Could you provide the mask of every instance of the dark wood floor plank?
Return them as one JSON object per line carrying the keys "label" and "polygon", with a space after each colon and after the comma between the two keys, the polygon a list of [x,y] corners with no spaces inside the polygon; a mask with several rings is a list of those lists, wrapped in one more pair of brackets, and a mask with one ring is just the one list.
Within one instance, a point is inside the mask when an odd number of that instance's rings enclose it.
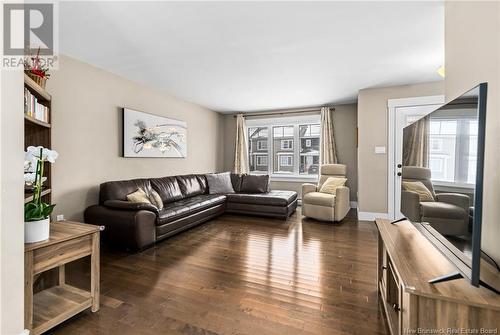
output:
{"label": "dark wood floor plank", "polygon": [[[103,249],[101,260],[101,278],[102,306],[98,313],[83,312],[53,330],[53,334],[145,334],[201,335],[332,334],[386,334],[387,330],[379,304],[376,285],[377,239],[376,227],[373,223],[358,221],[352,213],[340,224],[323,223],[302,218],[299,211],[287,221],[254,217],[226,215],[159,243],[154,247],[136,254],[128,254]],[[82,283],[88,274],[73,274],[67,279]]]}

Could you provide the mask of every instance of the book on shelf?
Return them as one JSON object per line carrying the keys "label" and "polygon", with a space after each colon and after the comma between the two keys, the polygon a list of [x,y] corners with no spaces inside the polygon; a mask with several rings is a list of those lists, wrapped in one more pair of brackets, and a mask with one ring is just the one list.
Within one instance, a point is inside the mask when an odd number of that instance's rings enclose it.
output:
{"label": "book on shelf", "polygon": [[35,95],[33,95],[26,87],[24,90],[24,114],[37,120],[49,123],[49,108],[43,104],[39,102]]}

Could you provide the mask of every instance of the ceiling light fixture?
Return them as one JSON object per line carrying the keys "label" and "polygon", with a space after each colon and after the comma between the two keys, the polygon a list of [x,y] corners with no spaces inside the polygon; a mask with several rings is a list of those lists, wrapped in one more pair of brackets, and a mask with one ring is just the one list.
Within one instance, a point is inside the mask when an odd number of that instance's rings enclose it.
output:
{"label": "ceiling light fixture", "polygon": [[445,68],[443,64],[442,66],[441,66],[437,69],[437,73],[443,78],[445,77]]}

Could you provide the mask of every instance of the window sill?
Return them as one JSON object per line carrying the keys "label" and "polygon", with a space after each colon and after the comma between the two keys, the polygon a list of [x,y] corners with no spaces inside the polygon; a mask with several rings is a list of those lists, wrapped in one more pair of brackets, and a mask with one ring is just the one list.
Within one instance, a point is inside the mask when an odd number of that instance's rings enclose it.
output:
{"label": "window sill", "polygon": [[454,182],[438,181],[431,180],[433,185],[435,186],[452,188],[471,189],[475,189],[475,184],[457,183]]}
{"label": "window sill", "polygon": [[270,178],[271,182],[311,182],[316,183],[318,180],[318,175],[298,175],[300,176],[294,175],[270,175]]}

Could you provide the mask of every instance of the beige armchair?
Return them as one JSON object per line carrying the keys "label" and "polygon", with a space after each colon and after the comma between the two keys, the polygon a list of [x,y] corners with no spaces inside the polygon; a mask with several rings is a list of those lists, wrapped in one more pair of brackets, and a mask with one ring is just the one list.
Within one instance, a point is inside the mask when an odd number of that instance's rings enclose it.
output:
{"label": "beige armchair", "polygon": [[408,166],[402,168],[402,175],[403,181],[420,181],[429,189],[435,201],[426,201],[421,202],[417,193],[412,191],[402,190],[401,199],[401,212],[410,220],[416,222],[427,222],[442,235],[448,235],[459,236],[467,234],[468,230],[470,200],[469,196],[457,193],[435,193],[431,179],[431,170],[427,168]]}
{"label": "beige armchair", "polygon": [[341,164],[326,164],[321,166],[320,171],[320,176],[318,185],[310,184],[302,184],[302,213],[304,216],[324,221],[341,221],[347,214],[350,208],[350,201],[349,188],[345,186],[342,186],[336,189],[336,194],[321,193],[319,190],[328,177],[346,177],[346,166]]}

